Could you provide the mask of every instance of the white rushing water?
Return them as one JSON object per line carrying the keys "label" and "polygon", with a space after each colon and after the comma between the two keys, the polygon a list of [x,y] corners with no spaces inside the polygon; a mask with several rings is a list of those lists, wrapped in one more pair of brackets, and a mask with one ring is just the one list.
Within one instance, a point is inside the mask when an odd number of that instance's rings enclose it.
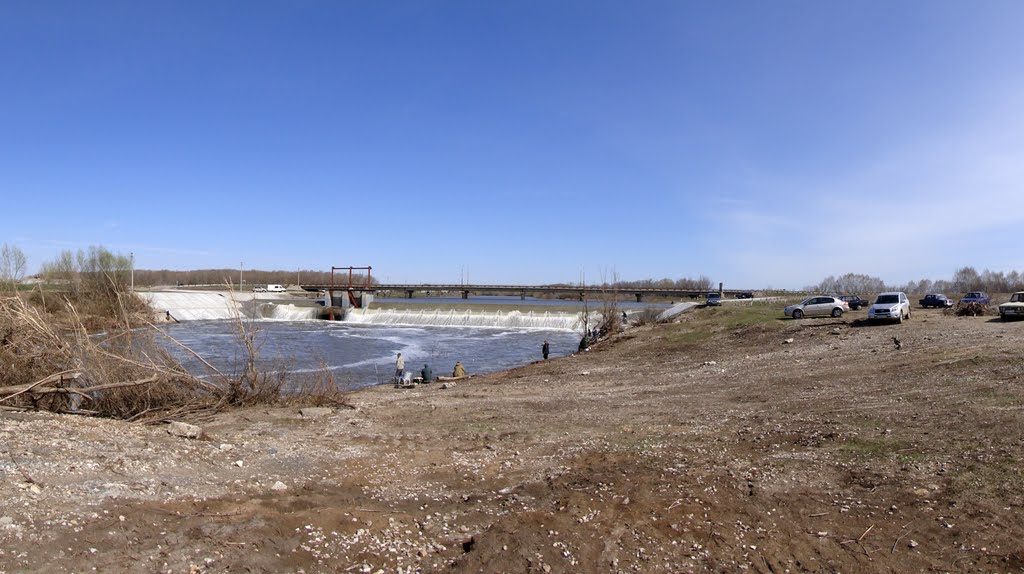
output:
{"label": "white rushing water", "polygon": [[276,320],[293,321],[305,321],[317,319],[318,308],[307,306],[299,306],[288,304],[265,304],[260,307],[263,312],[263,317]]}
{"label": "white rushing water", "polygon": [[[388,326],[481,327],[582,331],[581,314],[552,311],[489,311],[453,309],[396,310],[392,309],[347,309],[342,324]],[[176,321],[225,320],[239,317],[281,321],[316,321],[320,307],[292,304],[285,300],[269,301],[262,299],[254,301],[249,293],[233,294],[214,292],[149,292],[140,293],[159,314],[168,311]],[[591,312],[590,323],[596,324],[596,314]]]}
{"label": "white rushing water", "polygon": [[535,312],[506,311],[489,312],[449,309],[443,310],[439,309],[414,311],[408,310],[397,310],[351,309],[346,314],[344,323],[374,325],[404,325],[450,327],[489,327],[568,330],[578,330],[582,328],[580,315],[573,313]]}

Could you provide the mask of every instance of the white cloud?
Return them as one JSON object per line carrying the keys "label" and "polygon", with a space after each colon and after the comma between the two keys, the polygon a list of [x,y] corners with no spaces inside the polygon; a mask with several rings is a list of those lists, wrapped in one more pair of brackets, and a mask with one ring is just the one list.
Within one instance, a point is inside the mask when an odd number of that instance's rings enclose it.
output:
{"label": "white cloud", "polygon": [[737,237],[745,247],[742,254],[724,254],[731,264],[764,273],[765,280],[793,286],[816,282],[828,274],[855,272],[876,275],[894,283],[969,264],[996,269],[1013,269],[1022,260],[1001,244],[1008,242],[1011,230],[1024,229],[1024,139],[1024,118],[1016,113],[1020,105],[994,111],[969,126],[942,126],[938,134],[900,148],[882,148],[866,162],[831,180],[790,184],[774,180],[758,187],[756,199],[722,200],[718,217],[723,237]]}

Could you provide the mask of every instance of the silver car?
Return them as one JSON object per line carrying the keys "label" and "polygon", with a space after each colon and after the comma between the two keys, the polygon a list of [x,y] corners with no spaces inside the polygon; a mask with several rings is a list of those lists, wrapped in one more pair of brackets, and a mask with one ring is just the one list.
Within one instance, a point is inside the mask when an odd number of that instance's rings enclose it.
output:
{"label": "silver car", "polygon": [[815,296],[806,299],[798,304],[788,306],[784,308],[784,312],[785,316],[797,319],[804,317],[824,317],[826,316],[837,317],[850,310],[848,303],[835,296]]}
{"label": "silver car", "polygon": [[869,307],[868,314],[868,319],[873,321],[892,320],[903,322],[903,319],[911,319],[911,306],[908,298],[904,292],[886,292],[878,295],[874,303]]}

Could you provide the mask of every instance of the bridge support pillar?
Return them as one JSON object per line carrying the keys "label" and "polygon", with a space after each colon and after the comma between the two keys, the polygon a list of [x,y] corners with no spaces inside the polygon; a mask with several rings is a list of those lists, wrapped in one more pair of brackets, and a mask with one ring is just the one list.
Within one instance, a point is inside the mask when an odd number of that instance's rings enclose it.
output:
{"label": "bridge support pillar", "polygon": [[638,292],[639,293],[635,293],[636,301],[637,303],[641,303],[643,294]]}
{"label": "bridge support pillar", "polygon": [[410,289],[408,289],[406,290],[407,298],[412,299],[415,291]]}
{"label": "bridge support pillar", "polygon": [[463,290],[461,293],[462,300],[463,299],[468,299],[469,295],[470,292],[467,290]]}
{"label": "bridge support pillar", "polygon": [[520,292],[520,296],[522,301],[525,301],[527,294],[528,293],[524,290]]}

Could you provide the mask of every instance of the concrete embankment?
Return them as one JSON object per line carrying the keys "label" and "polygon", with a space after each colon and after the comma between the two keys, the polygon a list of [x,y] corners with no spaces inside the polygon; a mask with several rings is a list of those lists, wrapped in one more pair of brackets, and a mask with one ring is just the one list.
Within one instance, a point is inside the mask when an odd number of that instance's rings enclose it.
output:
{"label": "concrete embankment", "polygon": [[169,313],[176,320],[180,321],[222,319],[228,319],[238,315],[240,308],[239,298],[251,299],[251,294],[233,294],[225,292],[142,292],[138,294],[159,314]]}

